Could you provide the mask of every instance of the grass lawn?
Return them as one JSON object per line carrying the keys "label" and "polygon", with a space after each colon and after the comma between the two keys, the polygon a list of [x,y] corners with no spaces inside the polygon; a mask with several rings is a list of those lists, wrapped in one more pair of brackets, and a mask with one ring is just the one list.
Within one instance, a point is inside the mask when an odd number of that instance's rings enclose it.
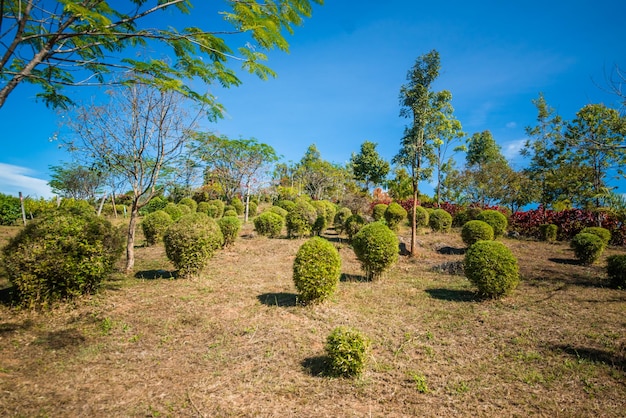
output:
{"label": "grass lawn", "polygon": [[[607,248],[601,261],[592,266],[577,265],[567,244],[501,239],[519,259],[522,281],[510,297],[497,301],[477,299],[470,283],[458,272],[464,246],[457,231],[450,234],[421,234],[418,257],[403,257],[383,279],[368,283],[349,245],[334,234],[325,235],[338,247],[343,261],[341,282],[335,295],[324,304],[298,306],[290,269],[302,240],[256,238],[249,223],[233,247],[218,252],[200,279],[176,280],[162,247],[137,247],[135,276],[116,275],[106,282],[102,292],[44,312],[17,310],[6,303],[0,304],[0,416],[67,417],[83,416],[262,417],[546,416],[624,416],[626,409],[626,291],[606,288],[605,256],[624,252],[624,248]],[[324,373],[324,342],[331,330],[340,324],[357,328],[372,340],[366,372],[358,379],[331,378]],[[18,229],[1,228],[0,244]],[[6,297],[7,279],[0,276],[0,292]],[[410,231],[403,229],[399,234],[408,243]]]}

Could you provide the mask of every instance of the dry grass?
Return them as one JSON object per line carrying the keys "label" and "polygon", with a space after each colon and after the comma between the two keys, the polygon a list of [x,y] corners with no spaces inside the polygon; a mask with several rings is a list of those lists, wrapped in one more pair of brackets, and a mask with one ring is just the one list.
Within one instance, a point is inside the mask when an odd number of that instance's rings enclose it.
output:
{"label": "dry grass", "polygon": [[[0,416],[139,416],[214,417],[229,416],[298,417],[481,416],[623,416],[626,406],[626,292],[604,288],[603,262],[588,268],[575,264],[567,245],[503,239],[519,259],[523,280],[512,296],[500,301],[477,301],[469,282],[457,273],[463,245],[457,234],[427,234],[420,236],[420,256],[402,259],[383,280],[367,283],[349,246],[331,235],[343,258],[342,281],[334,298],[320,305],[298,306],[291,276],[292,259],[303,241],[254,237],[248,224],[233,247],[217,253],[203,277],[193,280],[169,279],[172,268],[160,247],[137,248],[137,277],[114,276],[98,294],[44,313],[20,311],[0,304]],[[355,381],[324,376],[324,340],[332,329],[340,324],[358,328],[373,341],[366,375]],[[610,249],[607,254],[624,250]]]}

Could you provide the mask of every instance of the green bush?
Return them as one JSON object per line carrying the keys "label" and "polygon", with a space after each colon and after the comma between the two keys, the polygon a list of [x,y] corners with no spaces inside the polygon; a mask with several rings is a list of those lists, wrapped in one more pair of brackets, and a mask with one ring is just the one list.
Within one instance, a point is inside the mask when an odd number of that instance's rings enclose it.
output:
{"label": "green bush", "polygon": [[16,197],[0,193],[0,224],[5,226],[12,225],[21,218],[21,210],[20,199]]}
{"label": "green bush", "polygon": [[[225,205],[223,201],[218,199],[213,199],[208,202],[209,204],[213,205],[217,208],[217,212],[214,217],[213,215],[212,217],[218,219],[224,216],[225,209]],[[211,216],[211,214],[208,215]]]}
{"label": "green bush", "polygon": [[604,241],[596,234],[586,233],[579,233],[571,240],[570,245],[574,252],[577,259],[584,265],[591,265],[600,257],[605,247]]}
{"label": "green bush", "polygon": [[255,229],[259,235],[266,236],[273,238],[280,236],[285,223],[285,219],[274,211],[265,211],[258,216],[253,219]]}
{"label": "green bush", "polygon": [[328,357],[328,361],[329,371],[332,375],[342,377],[357,377],[361,375],[365,369],[367,361],[367,353],[369,346],[369,340],[361,333],[357,330],[345,327],[337,327],[328,336],[325,346],[325,350]]}
{"label": "green bush", "polygon": [[503,236],[508,226],[508,221],[505,215],[498,211],[494,210],[483,210],[478,214],[476,219],[483,221],[489,224],[493,228],[494,234],[494,239]]}
{"label": "green bush", "polygon": [[612,255],[607,258],[607,268],[606,268],[610,283],[610,286],[615,288],[622,289],[626,289],[626,255],[621,254],[619,255]]}
{"label": "green bush", "polygon": [[541,224],[539,227],[540,233],[543,241],[550,242],[555,242],[557,239],[558,230],[558,226],[554,224]]}
{"label": "green bush", "polygon": [[344,230],[347,235],[349,240],[353,238],[365,224],[364,218],[358,214],[354,214],[349,217],[345,220]]}
{"label": "green bush", "polygon": [[593,234],[597,236],[603,241],[605,247],[608,245],[611,239],[611,233],[608,229],[601,227],[585,227],[579,232],[584,233],[588,233]]}
{"label": "green bush", "polygon": [[223,217],[237,217],[238,215],[235,209],[229,208],[226,205],[226,209],[223,214]]}
{"label": "green bush", "polygon": [[352,214],[351,210],[346,207],[342,207],[344,208],[339,209],[335,215],[334,220],[334,227],[337,233],[340,234],[344,232],[345,226],[346,221]]}
{"label": "green bush", "polygon": [[286,217],[286,224],[288,237],[292,238],[297,237],[303,237],[311,235],[312,228],[317,218],[317,213],[314,207],[304,200],[299,199],[291,211],[289,211]]}
{"label": "green bush", "polygon": [[233,197],[229,203],[230,207],[231,205],[236,211],[238,216],[239,215],[243,215],[244,213],[245,207],[241,200],[237,197]]}
{"label": "green bush", "polygon": [[278,206],[271,206],[265,211],[268,212],[272,212],[276,214],[277,214],[283,218],[286,218],[288,211]]}
{"label": "green bush", "polygon": [[198,204],[195,200],[191,199],[193,198],[185,197],[178,202],[179,205],[183,205],[188,206],[191,210],[192,213],[197,211],[197,208]]}
{"label": "green bush", "polygon": [[168,205],[168,201],[159,196],[155,196],[140,210],[140,214],[143,215],[154,212],[158,210],[162,210]]}
{"label": "green bush", "polygon": [[257,203],[256,203],[251,200],[248,203],[248,217],[251,218],[255,217],[256,216],[258,211],[258,207]]}
{"label": "green bush", "polygon": [[157,210],[159,211],[152,212],[144,216],[142,220],[141,225],[147,246],[152,246],[162,241],[164,233],[170,225],[174,222],[169,214],[162,210]]}
{"label": "green bush", "polygon": [[318,215],[312,227],[312,230],[313,234],[318,236],[322,234],[327,228],[327,220],[325,214],[322,214]]}
{"label": "green bush", "polygon": [[224,247],[230,246],[234,244],[238,236],[239,232],[241,228],[241,223],[237,216],[225,216],[216,221],[222,233],[224,242],[223,243]]}
{"label": "green bush", "polygon": [[304,303],[317,302],[322,301],[333,294],[338,284],[341,270],[341,258],[336,248],[328,241],[320,237],[314,237],[303,244],[299,249],[296,255],[293,266],[293,277],[295,285],[299,293],[299,300]]}
{"label": "green bush", "polygon": [[212,205],[206,201],[202,201],[197,204],[197,206],[196,211],[200,213],[205,213],[211,217],[213,216],[209,215],[209,207]]}
{"label": "green bush", "polygon": [[372,210],[372,216],[374,220],[375,221],[379,221],[384,220],[384,215],[387,208],[389,206],[383,203],[379,203],[374,206]]}
{"label": "green bush", "polygon": [[194,211],[192,211],[191,207],[187,205],[183,204],[178,204],[176,205],[180,211],[182,215],[181,217],[187,215],[189,215],[196,212]]}
{"label": "green bush", "polygon": [[512,292],[517,286],[519,282],[519,272],[517,260],[506,246],[500,242],[494,241],[478,241],[469,247],[464,259],[464,269],[466,277],[478,288],[478,291],[481,296],[491,298],[498,298],[506,295]]}
{"label": "green bush", "polygon": [[429,225],[433,231],[438,232],[448,232],[451,230],[452,222],[452,216],[446,211],[442,209],[435,209],[429,216]]}
{"label": "green bush", "polygon": [[334,220],[337,210],[337,206],[333,203],[327,200],[322,200],[326,207],[326,221],[329,226],[333,224]]}
{"label": "green bush", "polygon": [[461,210],[457,212],[456,212],[454,216],[453,217],[452,226],[455,227],[460,227],[464,226],[467,222],[471,220],[467,211],[468,210]]}
{"label": "green bush", "polygon": [[178,276],[182,278],[194,276],[201,272],[213,255],[216,250],[223,246],[224,239],[221,230],[215,220],[202,213],[196,213],[183,217],[168,228],[164,236],[164,242],[167,257],[174,265],[178,270]]}
{"label": "green bush", "polygon": [[169,214],[171,216],[172,220],[176,222],[177,221],[183,216],[183,212],[179,206],[171,202],[166,204],[166,205],[162,210]]}
{"label": "green bush", "polygon": [[369,281],[380,278],[384,272],[390,268],[398,259],[399,249],[399,241],[395,233],[382,222],[374,222],[364,226],[353,238],[351,242],[355,253],[363,268]]}
{"label": "green bush", "polygon": [[[429,212],[423,207],[419,205],[415,207],[416,213],[416,227],[419,228],[427,227],[429,224]],[[408,212],[408,221],[412,223],[412,218],[413,214],[411,209]]]}
{"label": "green bush", "polygon": [[295,208],[296,204],[294,201],[290,200],[280,200],[274,205],[280,207],[289,212],[291,210],[294,208]]}
{"label": "green bush", "polygon": [[3,265],[9,279],[15,287],[22,304],[31,307],[45,306],[57,300],[70,299],[76,296],[93,292],[98,288],[101,282],[113,269],[114,265],[121,255],[124,247],[124,235],[120,229],[115,228],[104,218],[95,216],[92,211],[78,208],[51,210],[28,224],[3,248]]}
{"label": "green bush", "polygon": [[494,240],[494,232],[492,227],[487,223],[483,221],[477,220],[470,220],[463,225],[461,232],[461,236],[464,243],[468,246],[470,246],[478,241],[485,240]]}
{"label": "green bush", "polygon": [[399,204],[395,202],[391,202],[388,206],[384,214],[384,217],[388,227],[393,230],[397,230],[400,223],[407,218],[407,211]]}

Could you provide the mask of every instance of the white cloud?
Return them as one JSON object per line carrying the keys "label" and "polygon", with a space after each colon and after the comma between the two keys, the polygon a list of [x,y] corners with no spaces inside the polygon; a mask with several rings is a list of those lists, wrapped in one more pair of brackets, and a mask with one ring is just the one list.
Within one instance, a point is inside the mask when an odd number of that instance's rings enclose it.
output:
{"label": "white cloud", "polygon": [[510,161],[520,157],[520,151],[523,147],[526,141],[526,138],[510,141],[502,145],[502,154]]}
{"label": "white cloud", "polygon": [[517,127],[517,123],[513,121],[506,123],[506,128],[512,129]]}
{"label": "white cloud", "polygon": [[0,192],[5,194],[17,196],[21,191],[24,196],[50,198],[54,195],[46,180],[34,177],[37,173],[35,171],[25,167],[2,163],[0,163]]}

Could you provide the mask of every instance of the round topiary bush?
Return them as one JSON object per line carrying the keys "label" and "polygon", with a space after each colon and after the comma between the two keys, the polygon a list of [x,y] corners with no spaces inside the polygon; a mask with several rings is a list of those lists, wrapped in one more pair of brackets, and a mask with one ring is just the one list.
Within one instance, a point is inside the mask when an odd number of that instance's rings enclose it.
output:
{"label": "round topiary bush", "polygon": [[111,273],[115,264],[123,252],[124,234],[103,218],[95,216],[92,208],[85,210],[76,208],[54,210],[40,214],[39,218],[27,224],[2,250],[2,262],[8,278],[15,288],[18,297],[24,306],[33,307],[47,306],[55,301],[68,299],[95,291],[106,276]]}
{"label": "round topiary bush", "polygon": [[183,205],[188,206],[191,210],[192,213],[197,211],[197,209],[198,203],[190,197],[186,197],[181,199],[178,203],[179,205]]}
{"label": "round topiary bush", "polygon": [[498,211],[494,210],[483,210],[477,215],[476,219],[487,223],[492,226],[494,233],[494,239],[503,236],[508,226],[508,221],[505,215]]}
{"label": "round topiary bush", "polygon": [[464,259],[464,269],[466,277],[478,288],[478,291],[481,296],[491,298],[498,298],[506,295],[512,292],[517,286],[519,282],[519,272],[517,260],[506,246],[500,242],[494,241],[478,241],[469,247]]}
{"label": "round topiary bush", "polygon": [[213,205],[217,208],[217,212],[214,217],[209,214],[209,216],[210,216],[217,219],[222,217],[224,214],[225,209],[225,205],[223,201],[218,199],[213,199],[208,202],[209,204]]}
{"label": "round topiary bush", "polygon": [[470,219],[469,214],[467,210],[461,210],[457,212],[456,212],[454,216],[453,217],[452,226],[455,227],[461,227],[465,225],[464,224],[473,219]]}
{"label": "round topiary bush", "polygon": [[446,211],[442,209],[435,209],[430,213],[429,218],[429,225],[433,231],[438,232],[448,232],[451,230],[452,222],[452,216]]}
{"label": "round topiary bush", "polygon": [[607,268],[606,268],[610,283],[610,286],[615,288],[622,289],[626,289],[626,255],[621,254],[619,255],[612,255],[607,258]]}
{"label": "round topiary bush", "polygon": [[187,215],[194,213],[196,212],[192,211],[191,207],[187,205],[178,203],[180,204],[178,204],[176,205],[182,214],[181,217]]}
{"label": "round topiary bush", "polygon": [[208,215],[210,213],[208,213],[210,209],[208,208],[212,205],[206,201],[202,201],[197,204],[196,212],[205,213]]}
{"label": "round topiary bush", "polygon": [[255,217],[256,216],[258,211],[258,207],[257,203],[256,203],[251,200],[248,204],[248,217],[251,218]]}
{"label": "round topiary bush", "polygon": [[337,233],[339,234],[343,233],[345,226],[346,221],[352,214],[351,209],[344,207],[339,209],[335,215],[334,220],[334,227]]}
{"label": "round topiary bush", "polygon": [[304,200],[298,200],[294,207],[288,213],[286,217],[286,224],[288,237],[292,238],[308,236],[312,233],[312,228],[317,218],[317,213],[314,207]]}
{"label": "round topiary bush", "polygon": [[384,215],[387,208],[389,206],[383,203],[379,203],[374,206],[372,210],[372,217],[375,221],[379,221],[384,220]]}
{"label": "round topiary bush", "polygon": [[221,230],[215,220],[202,213],[195,213],[184,217],[170,226],[167,230],[164,236],[164,242],[167,257],[174,265],[178,270],[178,276],[182,278],[191,277],[201,272],[213,255],[216,250],[223,246],[224,239]]}
{"label": "round topiary bush", "polygon": [[494,240],[494,233],[493,229],[490,225],[483,221],[477,220],[472,220],[465,223],[462,228],[461,232],[461,236],[464,243],[468,246],[470,246],[475,243],[482,240]]}
{"label": "round topiary bush", "polygon": [[542,240],[548,242],[555,242],[557,239],[558,230],[558,226],[553,224],[541,224],[539,227],[540,232]]}
{"label": "round topiary bush", "polygon": [[570,245],[574,252],[577,259],[584,265],[591,265],[600,257],[605,247],[604,241],[596,234],[586,233],[579,233],[571,239]]}
{"label": "round topiary bush", "polygon": [[[416,215],[416,227],[419,228],[427,227],[429,224],[429,212],[424,208],[419,205],[415,207]],[[408,212],[408,219],[409,223],[412,222],[412,218],[413,214],[411,209]]]}
{"label": "round topiary bush", "polygon": [[243,203],[238,197],[235,197],[230,200],[229,205],[233,207],[236,211],[238,216],[239,215],[243,215],[244,213],[245,207]]}
{"label": "round topiary bush", "polygon": [[285,220],[282,216],[272,211],[267,211],[262,213],[253,220],[254,226],[256,231],[259,235],[266,236],[273,238],[280,236],[281,233],[284,226]]}
{"label": "round topiary bush", "polygon": [[224,247],[230,246],[234,244],[238,236],[239,232],[241,228],[241,223],[237,216],[226,216],[217,220],[218,225],[222,233],[224,241],[223,244]]}
{"label": "round topiary bush", "polygon": [[288,211],[278,206],[272,206],[267,209],[266,208],[266,212],[272,212],[276,214],[277,214],[283,218],[286,218]]}
{"label": "round topiary bush", "polygon": [[333,224],[335,216],[337,212],[337,208],[335,204],[330,201],[326,200],[321,201],[323,202],[326,207],[326,217],[327,225],[329,226]]}
{"label": "round topiary bush", "polygon": [[162,210],[167,206],[168,202],[164,199],[158,196],[155,196],[140,210],[140,214],[143,215],[160,210]]}
{"label": "round topiary bush", "polygon": [[327,298],[333,294],[338,284],[341,270],[341,258],[336,248],[328,241],[320,237],[314,237],[303,244],[299,249],[296,255],[293,266],[293,277],[295,285],[299,293],[299,300],[304,303],[319,302]]}
{"label": "round topiary bush", "polygon": [[388,206],[384,214],[384,217],[388,227],[393,230],[397,230],[400,223],[407,218],[407,211],[399,204],[395,202],[391,202]]}
{"label": "round topiary bush", "polygon": [[226,209],[223,214],[223,217],[237,217],[238,215],[235,209],[230,208],[230,210],[227,206]]}
{"label": "round topiary bush", "polygon": [[399,241],[395,233],[382,222],[373,222],[363,227],[352,239],[352,246],[357,257],[360,262],[368,280],[374,280],[380,278],[384,272],[390,268],[398,259],[399,249]]}
{"label": "round topiary bush", "polygon": [[367,353],[369,346],[369,340],[361,333],[357,330],[345,327],[337,327],[329,334],[325,345],[325,349],[328,359],[328,365],[330,374],[340,377],[357,377],[361,375],[365,369],[367,361]]}
{"label": "round topiary bush", "polygon": [[169,214],[163,210],[159,210],[148,214],[142,219],[141,226],[147,246],[152,246],[162,241],[166,229],[174,222]]}
{"label": "round topiary bush", "polygon": [[593,234],[599,237],[603,242],[606,247],[608,245],[610,241],[612,236],[610,231],[608,229],[601,227],[585,227],[579,232],[584,233],[588,233]]}
{"label": "round topiary bush", "polygon": [[353,238],[365,224],[363,217],[358,214],[354,214],[349,217],[345,220],[344,230],[347,235],[349,240]]}
{"label": "round topiary bush", "polygon": [[284,209],[289,212],[291,210],[294,208],[295,208],[296,204],[294,201],[290,200],[280,200],[274,205]]}
{"label": "round topiary bush", "polygon": [[178,221],[183,215],[181,208],[177,205],[171,202],[170,201],[162,210],[164,211],[170,215],[173,221]]}
{"label": "round topiary bush", "polygon": [[312,227],[312,231],[314,235],[320,236],[327,228],[327,219],[325,215],[326,214],[318,214],[318,215]]}

